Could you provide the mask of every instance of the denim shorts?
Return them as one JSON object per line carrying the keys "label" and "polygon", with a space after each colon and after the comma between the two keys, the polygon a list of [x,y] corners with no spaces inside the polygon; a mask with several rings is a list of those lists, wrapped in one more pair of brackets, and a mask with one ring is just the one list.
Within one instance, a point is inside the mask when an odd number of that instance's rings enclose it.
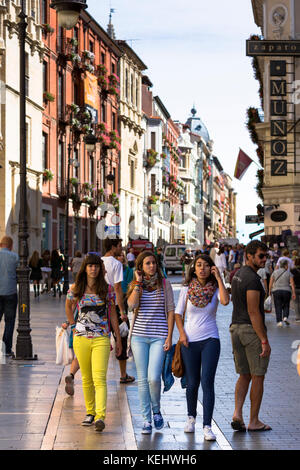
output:
{"label": "denim shorts", "polygon": [[231,338],[236,372],[241,375],[248,374],[259,376],[265,375],[267,371],[270,356],[266,357],[260,357],[262,350],[261,342],[251,324],[234,324],[230,326],[229,330],[231,334]]}

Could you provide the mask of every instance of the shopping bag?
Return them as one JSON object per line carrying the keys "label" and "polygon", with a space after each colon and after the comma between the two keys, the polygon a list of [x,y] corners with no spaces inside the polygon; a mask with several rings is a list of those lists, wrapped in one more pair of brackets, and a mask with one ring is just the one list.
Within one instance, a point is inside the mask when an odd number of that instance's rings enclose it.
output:
{"label": "shopping bag", "polygon": [[265,301],[264,304],[264,311],[267,313],[271,313],[272,309],[272,297],[270,296],[268,296]]}
{"label": "shopping bag", "polygon": [[124,320],[119,326],[120,334],[121,338],[122,336],[123,338],[128,336],[129,332],[129,330],[126,322]]}
{"label": "shopping bag", "polygon": [[59,365],[67,365],[71,363],[74,357],[73,349],[69,348],[70,334],[69,329],[65,329],[61,327],[56,327],[56,364]]}

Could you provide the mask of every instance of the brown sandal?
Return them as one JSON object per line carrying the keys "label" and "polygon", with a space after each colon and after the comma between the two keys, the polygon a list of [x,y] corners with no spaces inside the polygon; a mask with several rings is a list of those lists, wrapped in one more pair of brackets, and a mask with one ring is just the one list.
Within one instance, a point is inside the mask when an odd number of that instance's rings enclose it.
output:
{"label": "brown sandal", "polygon": [[128,383],[133,382],[135,381],[135,377],[131,376],[128,376],[128,374],[126,374],[126,377],[122,378],[121,376],[120,381],[120,383]]}

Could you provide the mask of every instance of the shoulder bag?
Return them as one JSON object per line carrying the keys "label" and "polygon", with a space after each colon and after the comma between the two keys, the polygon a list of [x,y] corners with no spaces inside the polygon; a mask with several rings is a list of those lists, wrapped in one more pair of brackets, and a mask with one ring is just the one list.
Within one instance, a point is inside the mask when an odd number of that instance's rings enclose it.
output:
{"label": "shoulder bag", "polygon": [[[181,352],[181,341],[179,340],[176,345],[174,354],[172,362],[172,372],[174,376],[180,378],[184,376],[184,365]],[[187,305],[188,297],[188,293],[187,295],[185,305],[185,307],[183,317],[183,327],[184,325],[185,317]]]}

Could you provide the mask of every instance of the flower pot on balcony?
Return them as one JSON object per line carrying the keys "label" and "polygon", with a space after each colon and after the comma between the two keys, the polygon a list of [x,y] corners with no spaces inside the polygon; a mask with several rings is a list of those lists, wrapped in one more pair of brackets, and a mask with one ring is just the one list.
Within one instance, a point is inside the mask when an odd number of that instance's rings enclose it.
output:
{"label": "flower pot on balcony", "polygon": [[55,97],[50,92],[46,91],[43,94],[43,98],[44,102],[53,102],[55,101]]}
{"label": "flower pot on balcony", "polygon": [[54,176],[52,172],[50,170],[46,169],[45,169],[43,173],[43,183],[45,183],[49,181],[52,181]]}

